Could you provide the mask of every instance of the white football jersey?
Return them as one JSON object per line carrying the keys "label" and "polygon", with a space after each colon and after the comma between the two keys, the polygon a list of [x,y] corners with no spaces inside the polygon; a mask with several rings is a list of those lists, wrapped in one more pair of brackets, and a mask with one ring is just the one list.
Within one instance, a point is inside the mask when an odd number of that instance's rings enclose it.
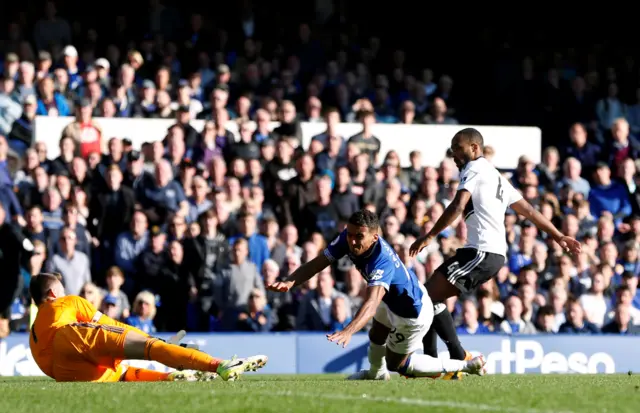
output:
{"label": "white football jersey", "polygon": [[472,195],[464,210],[464,217],[467,228],[467,242],[465,247],[477,249],[484,252],[489,252],[506,256],[507,247],[504,223],[506,209],[512,204],[523,198],[521,195],[511,184],[507,179],[503,177],[495,167],[483,157],[482,157],[468,163],[460,173],[460,182],[458,190],[466,190]]}

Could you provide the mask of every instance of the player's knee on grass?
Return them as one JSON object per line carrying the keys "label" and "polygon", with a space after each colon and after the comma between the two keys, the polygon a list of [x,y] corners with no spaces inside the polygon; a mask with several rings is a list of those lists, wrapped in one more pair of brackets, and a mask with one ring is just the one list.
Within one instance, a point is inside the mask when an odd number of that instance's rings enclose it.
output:
{"label": "player's knee on grass", "polygon": [[404,366],[409,355],[399,354],[392,352],[387,349],[386,355],[385,357],[387,369],[392,372],[398,372]]}
{"label": "player's knee on grass", "polygon": [[128,331],[125,338],[124,345],[124,354],[127,359],[138,360],[145,360],[145,352],[146,344],[149,338],[142,335],[134,331]]}
{"label": "player's knee on grass", "polygon": [[436,271],[429,280],[426,285],[427,292],[434,303],[446,301],[448,298],[459,295],[460,291],[453,285],[448,281],[444,274],[438,271]]}
{"label": "player's knee on grass", "polygon": [[369,339],[371,343],[382,346],[385,345],[390,329],[382,324],[378,322],[374,318],[373,322],[372,327],[369,331]]}

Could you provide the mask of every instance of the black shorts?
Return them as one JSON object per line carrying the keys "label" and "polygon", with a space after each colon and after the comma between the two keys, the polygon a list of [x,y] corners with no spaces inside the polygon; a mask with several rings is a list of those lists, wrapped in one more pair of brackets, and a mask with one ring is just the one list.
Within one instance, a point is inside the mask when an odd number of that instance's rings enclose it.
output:
{"label": "black shorts", "polygon": [[450,283],[457,287],[460,291],[467,293],[473,290],[478,286],[486,282],[496,275],[505,264],[505,257],[499,254],[485,252],[472,248],[459,248],[454,256],[448,259],[436,270],[444,275]]}
{"label": "black shorts", "polygon": [[[12,306],[10,305],[4,308],[0,308],[0,319],[5,319],[10,320],[11,318],[12,310]],[[4,304],[0,304],[0,305],[4,306]]]}

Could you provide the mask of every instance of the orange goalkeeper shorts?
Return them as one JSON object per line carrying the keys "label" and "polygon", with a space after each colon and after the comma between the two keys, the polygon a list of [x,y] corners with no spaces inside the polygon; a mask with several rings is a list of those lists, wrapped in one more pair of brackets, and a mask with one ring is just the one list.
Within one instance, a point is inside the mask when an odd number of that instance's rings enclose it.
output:
{"label": "orange goalkeeper shorts", "polygon": [[120,364],[124,356],[124,343],[127,331],[123,328],[92,323],[73,323],[60,328],[56,333],[53,344],[53,378],[58,381],[107,382],[119,381],[124,371]]}

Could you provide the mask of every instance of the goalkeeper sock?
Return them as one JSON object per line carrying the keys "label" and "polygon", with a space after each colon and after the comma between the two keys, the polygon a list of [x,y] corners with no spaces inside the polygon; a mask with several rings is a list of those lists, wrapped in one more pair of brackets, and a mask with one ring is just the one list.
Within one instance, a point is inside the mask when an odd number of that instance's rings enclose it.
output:
{"label": "goalkeeper sock", "polygon": [[150,338],[145,345],[145,359],[159,362],[167,366],[178,370],[182,370],[186,369],[212,372],[216,372],[218,367],[222,360],[211,356],[201,351],[166,343],[156,338]]}
{"label": "goalkeeper sock", "polygon": [[465,361],[435,358],[422,354],[411,354],[406,360],[404,364],[399,370],[398,372],[409,377],[431,377],[438,376],[444,373],[448,373],[462,371],[467,368],[468,363]]}
{"label": "goalkeeper sock", "polygon": [[139,368],[135,368],[129,367],[125,373],[122,379],[123,381],[132,382],[147,382],[164,381],[169,377],[169,373]]}
{"label": "goalkeeper sock", "polygon": [[380,345],[370,342],[368,350],[368,358],[370,365],[369,371],[372,375],[376,375],[379,373],[387,371],[385,356],[386,352],[386,345]]}

